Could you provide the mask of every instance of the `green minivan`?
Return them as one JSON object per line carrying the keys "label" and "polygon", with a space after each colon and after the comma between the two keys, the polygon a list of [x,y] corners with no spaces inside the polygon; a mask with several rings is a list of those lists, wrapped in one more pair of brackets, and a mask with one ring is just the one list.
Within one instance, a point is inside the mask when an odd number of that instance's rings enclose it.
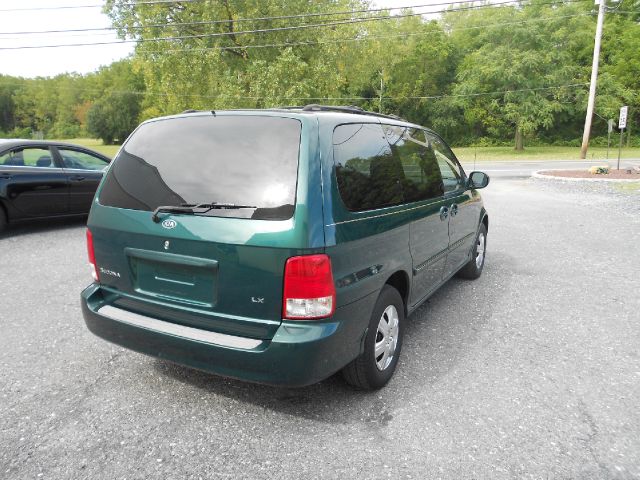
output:
{"label": "green minivan", "polygon": [[199,111],[150,120],[140,125],[123,145],[98,188],[88,220],[87,245],[94,282],[82,292],[82,312],[88,328],[98,336],[129,349],[216,374],[254,382],[298,387],[318,382],[341,370],[348,382],[362,389],[377,389],[388,383],[398,363],[406,317],[454,274],[471,279],[479,277],[484,266],[488,217],[477,189],[487,186],[489,177],[478,171],[467,176],[447,144],[433,131],[397,118],[348,107],[312,106],[261,110]]}

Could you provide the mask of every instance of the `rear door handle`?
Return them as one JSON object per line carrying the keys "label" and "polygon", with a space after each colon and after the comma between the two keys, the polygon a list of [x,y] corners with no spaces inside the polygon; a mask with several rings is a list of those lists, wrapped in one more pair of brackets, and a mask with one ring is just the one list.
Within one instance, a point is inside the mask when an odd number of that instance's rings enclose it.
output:
{"label": "rear door handle", "polygon": [[81,181],[85,180],[86,177],[78,175],[73,175],[75,176],[71,176],[71,180],[74,181]]}
{"label": "rear door handle", "polygon": [[450,214],[452,217],[457,215],[458,211],[458,205],[456,204],[452,204],[450,208]]}
{"label": "rear door handle", "polygon": [[0,172],[0,179],[10,179],[11,177],[12,176],[8,173]]}
{"label": "rear door handle", "polygon": [[442,206],[440,210],[440,219],[443,221],[447,219],[449,213],[449,209],[447,207],[443,206]]}

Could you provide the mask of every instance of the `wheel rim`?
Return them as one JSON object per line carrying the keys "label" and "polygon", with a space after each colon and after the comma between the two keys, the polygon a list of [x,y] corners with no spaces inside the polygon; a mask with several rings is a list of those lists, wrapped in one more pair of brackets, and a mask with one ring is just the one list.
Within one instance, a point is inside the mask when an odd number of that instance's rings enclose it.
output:
{"label": "wheel rim", "polygon": [[375,342],[375,357],[377,368],[381,371],[386,370],[393,360],[397,346],[399,329],[399,317],[398,312],[395,306],[389,305],[384,311],[378,324]]}
{"label": "wheel rim", "polygon": [[484,233],[480,233],[477,240],[476,255],[476,265],[478,269],[481,268],[484,260],[485,253],[485,249],[486,241]]}

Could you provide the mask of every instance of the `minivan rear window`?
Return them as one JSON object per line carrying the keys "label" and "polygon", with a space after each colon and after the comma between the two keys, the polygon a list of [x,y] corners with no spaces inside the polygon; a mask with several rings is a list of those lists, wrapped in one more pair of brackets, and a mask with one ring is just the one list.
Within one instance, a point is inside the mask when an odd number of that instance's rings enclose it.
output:
{"label": "minivan rear window", "polygon": [[290,219],[294,211],[301,129],[301,124],[297,119],[262,116],[212,116],[196,116],[165,119],[142,124],[124,145],[107,173],[99,198],[101,205],[137,210],[152,211],[160,206],[174,206],[215,203],[251,206],[256,208],[226,209],[213,209],[203,214],[209,216],[222,216],[272,220]]}

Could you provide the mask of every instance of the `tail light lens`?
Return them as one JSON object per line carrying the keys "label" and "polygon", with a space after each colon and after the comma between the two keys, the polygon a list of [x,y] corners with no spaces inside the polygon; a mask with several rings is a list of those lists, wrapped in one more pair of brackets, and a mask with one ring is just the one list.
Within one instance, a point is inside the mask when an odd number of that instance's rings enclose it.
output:
{"label": "tail light lens", "polygon": [[95,282],[99,282],[99,277],[96,264],[94,248],[93,239],[91,231],[87,228],[86,233],[87,247],[89,263],[91,268],[92,275]]}
{"label": "tail light lens", "polygon": [[292,257],[287,260],[284,275],[283,312],[283,317],[287,319],[316,319],[331,316],[335,310],[335,291],[330,258],[323,254]]}

